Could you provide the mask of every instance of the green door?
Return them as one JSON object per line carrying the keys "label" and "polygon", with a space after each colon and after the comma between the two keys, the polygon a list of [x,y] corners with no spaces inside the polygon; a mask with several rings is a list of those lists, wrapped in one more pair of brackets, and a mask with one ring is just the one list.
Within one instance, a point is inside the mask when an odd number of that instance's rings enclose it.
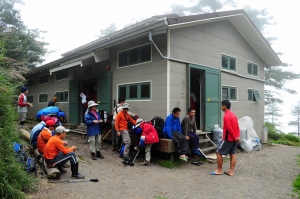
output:
{"label": "green door", "polygon": [[206,68],[205,73],[205,83],[204,88],[205,86],[205,131],[212,131],[215,124],[217,124],[221,125],[221,109],[220,105],[221,101],[221,71],[216,69]]}
{"label": "green door", "polygon": [[99,104],[98,109],[101,110],[105,110],[108,112],[110,112],[111,106],[111,73],[105,73],[98,76],[97,77],[97,101]]}
{"label": "green door", "polygon": [[[200,111],[203,112],[204,118],[204,127],[205,131],[212,131],[215,124],[217,124],[221,125],[221,104],[220,106],[221,98],[221,71],[219,70],[197,65],[189,64],[188,67],[188,77],[190,78],[190,72],[191,68],[198,69],[204,72],[204,84],[203,86],[204,90],[203,92],[201,91],[204,100],[203,108],[204,109]],[[187,104],[189,105],[189,100],[190,98],[188,96],[188,100]],[[188,88],[190,88],[190,80],[189,81]]]}
{"label": "green door", "polygon": [[70,80],[69,83],[69,122],[67,123],[77,125],[79,124],[78,110],[79,106],[78,108],[79,101],[78,103],[79,98],[78,89],[78,81],[76,80]]}

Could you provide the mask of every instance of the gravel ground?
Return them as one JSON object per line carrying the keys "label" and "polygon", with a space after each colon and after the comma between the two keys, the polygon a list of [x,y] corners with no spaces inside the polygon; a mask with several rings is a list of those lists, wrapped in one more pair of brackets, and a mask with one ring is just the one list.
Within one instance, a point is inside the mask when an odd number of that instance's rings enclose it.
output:
{"label": "gravel ground", "polygon": [[[102,153],[106,159],[91,160],[88,151],[88,145],[83,142],[82,136],[71,134],[67,138],[69,145],[75,145],[79,148],[76,152],[77,155],[81,155],[85,161],[80,163],[79,168],[79,172],[84,175],[86,179],[98,178],[100,182],[54,183],[48,183],[46,179],[40,179],[39,184],[38,191],[27,195],[27,198],[32,198],[36,199],[43,198],[57,198],[72,199],[83,198],[87,199],[112,198],[147,198],[151,199],[160,198],[176,199],[191,198],[202,198],[206,199],[215,198],[292,198],[293,190],[292,183],[300,171],[297,160],[297,155],[300,154],[299,148],[281,145],[273,146],[264,146],[260,151],[256,151],[249,153],[238,152],[235,176],[231,177],[226,175],[213,176],[208,174],[215,169],[217,165],[206,162],[200,166],[194,166],[190,162],[182,164],[179,168],[169,169],[153,164],[148,167],[142,167],[138,164],[144,160],[144,154],[139,155],[135,162],[135,166],[131,167],[130,166],[124,167],[121,160],[117,154],[112,152],[108,143],[103,144]],[[68,173],[62,175],[62,179],[71,179],[71,170],[67,167]],[[229,168],[229,161],[225,161],[223,167],[224,172]]]}

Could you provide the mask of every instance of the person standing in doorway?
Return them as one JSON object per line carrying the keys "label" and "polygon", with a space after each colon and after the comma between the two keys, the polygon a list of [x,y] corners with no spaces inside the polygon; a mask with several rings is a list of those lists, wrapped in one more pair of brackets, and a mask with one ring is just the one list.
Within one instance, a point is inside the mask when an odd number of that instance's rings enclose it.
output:
{"label": "person standing in doorway", "polygon": [[89,101],[88,104],[88,109],[86,113],[85,114],[84,121],[87,127],[87,135],[89,139],[90,148],[91,158],[96,161],[97,157],[102,159],[104,158],[100,151],[101,145],[101,132],[99,123],[103,122],[103,121],[100,117],[99,113],[96,111],[97,109],[98,104],[93,101]]}
{"label": "person standing in doorway", "polygon": [[33,105],[32,104],[27,102],[27,97],[26,97],[28,93],[28,88],[24,86],[22,86],[21,89],[21,93],[18,98],[18,107],[17,111],[19,115],[19,122],[20,128],[22,128],[26,121],[26,117],[28,110],[27,108],[28,106],[33,107]]}
{"label": "person standing in doorway", "polygon": [[195,118],[196,111],[195,108],[189,108],[188,111],[188,115],[185,116],[181,123],[182,130],[183,134],[189,142],[189,145],[192,153],[200,156],[201,155],[202,155],[199,150],[199,137],[196,133],[197,128]]}
{"label": "person standing in doorway", "polygon": [[225,114],[223,118],[223,135],[222,140],[219,145],[216,153],[217,155],[217,169],[214,171],[210,172],[211,175],[221,175],[222,173],[222,169],[223,159],[222,155],[227,155],[229,152],[230,158],[230,168],[229,170],[224,172],[224,174],[231,176],[235,175],[234,174],[234,170],[236,162],[236,157],[235,152],[236,154],[237,145],[240,140],[240,132],[238,124],[238,120],[235,114],[230,110],[231,106],[231,103],[227,100],[223,100],[221,103],[221,107],[223,112],[225,112]]}

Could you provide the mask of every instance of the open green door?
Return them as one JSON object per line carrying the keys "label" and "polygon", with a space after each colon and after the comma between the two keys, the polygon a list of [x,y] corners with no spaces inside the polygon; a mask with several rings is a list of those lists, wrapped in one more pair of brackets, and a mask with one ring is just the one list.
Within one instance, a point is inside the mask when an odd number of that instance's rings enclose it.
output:
{"label": "open green door", "polygon": [[206,68],[205,71],[205,123],[205,131],[212,131],[215,124],[217,124],[221,125],[221,109],[220,105],[221,101],[221,71],[216,69]]}
{"label": "open green door", "polygon": [[78,109],[78,102],[79,98],[78,89],[78,81],[76,80],[70,80],[69,83],[69,122],[67,123],[77,125],[79,124]]}
{"label": "open green door", "polygon": [[111,73],[108,73],[110,72],[99,75],[97,78],[97,100],[99,104],[98,109],[101,110],[105,110],[108,112],[110,112],[111,106]]}

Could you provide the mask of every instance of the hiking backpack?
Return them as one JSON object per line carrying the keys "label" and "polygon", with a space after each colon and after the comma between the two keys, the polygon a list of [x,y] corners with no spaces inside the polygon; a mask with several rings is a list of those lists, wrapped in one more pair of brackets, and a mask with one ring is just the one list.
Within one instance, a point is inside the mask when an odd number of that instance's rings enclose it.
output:
{"label": "hiking backpack", "polygon": [[163,133],[164,121],[163,119],[157,116],[155,116],[151,121],[151,122],[153,126],[156,130],[158,134],[159,138],[166,138],[165,134]]}

